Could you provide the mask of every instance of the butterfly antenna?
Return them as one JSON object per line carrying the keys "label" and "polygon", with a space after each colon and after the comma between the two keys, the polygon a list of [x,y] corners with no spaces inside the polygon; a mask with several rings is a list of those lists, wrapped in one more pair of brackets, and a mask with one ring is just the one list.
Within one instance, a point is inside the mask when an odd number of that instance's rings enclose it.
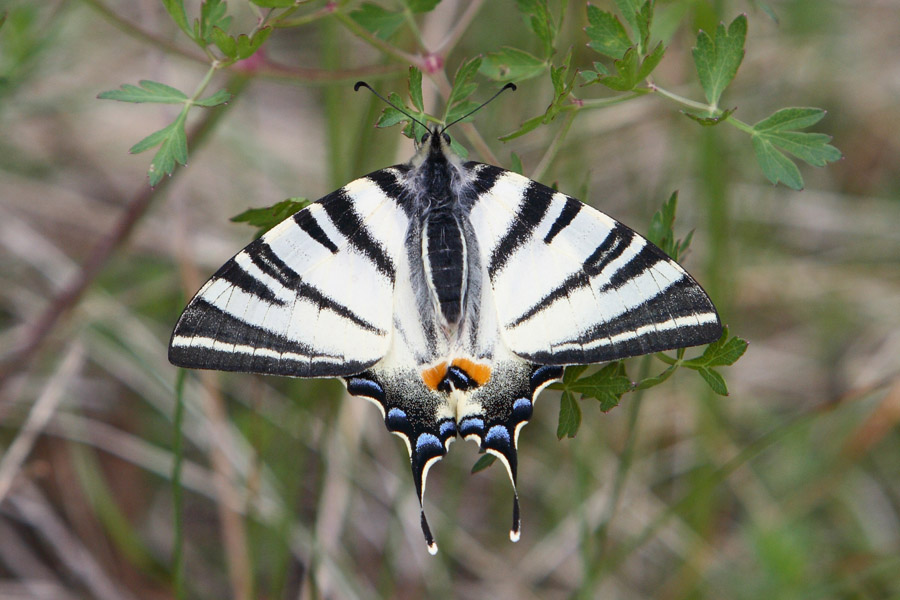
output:
{"label": "butterfly antenna", "polygon": [[413,121],[419,124],[428,132],[428,126],[418,119],[413,116],[403,108],[398,106],[383,96],[368,84],[363,81],[357,81],[354,86],[354,91],[358,91],[361,87],[365,87],[373,93],[377,97],[387,104],[408,117]]}
{"label": "butterfly antenna", "polygon": [[504,86],[490,98],[469,112],[448,124],[443,127],[440,131],[441,134],[447,129],[453,125],[467,118],[495,99],[495,98],[508,89],[515,91],[517,88],[515,84],[510,82]]}

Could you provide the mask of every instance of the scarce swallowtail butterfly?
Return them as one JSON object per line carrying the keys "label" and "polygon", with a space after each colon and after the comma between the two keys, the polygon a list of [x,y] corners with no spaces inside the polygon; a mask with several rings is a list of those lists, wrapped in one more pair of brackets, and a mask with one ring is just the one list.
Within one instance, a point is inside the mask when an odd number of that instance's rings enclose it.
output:
{"label": "scarce swallowtail butterfly", "polygon": [[[417,142],[417,152],[409,162],[370,173],[321,198],[274,227],[223,265],[198,292],[181,315],[170,340],[169,361],[182,367],[301,377],[342,377],[350,394],[368,398],[379,408],[388,429],[406,442],[420,508],[430,467],[444,456],[458,435],[501,460],[513,485],[514,507],[510,538],[515,542],[521,533],[516,488],[518,435],[532,415],[534,400],[545,387],[561,378],[565,366],[597,363],[713,342],[723,333],[714,304],[693,278],[661,250],[629,228],[576,199],[513,172],[491,165],[462,160],[452,149],[444,127],[431,126]],[[422,508],[421,523],[430,553],[438,551]]]}

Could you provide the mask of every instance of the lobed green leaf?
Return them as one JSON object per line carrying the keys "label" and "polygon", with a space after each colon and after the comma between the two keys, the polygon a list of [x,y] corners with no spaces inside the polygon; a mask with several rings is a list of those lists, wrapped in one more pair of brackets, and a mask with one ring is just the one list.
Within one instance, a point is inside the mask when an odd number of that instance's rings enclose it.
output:
{"label": "lobed green leaf", "polygon": [[698,33],[697,44],[692,53],[700,82],[709,103],[712,107],[717,107],[722,93],[734,78],[744,56],[744,47],[747,31],[747,22],[746,15],[740,15],[729,25],[727,32],[723,23],[718,25],[714,38],[702,30]]}
{"label": "lobed green leaf", "polygon": [[227,4],[222,0],[206,0],[201,4],[200,19],[194,21],[194,35],[196,40],[201,40],[206,43],[210,43],[213,33],[213,28],[217,27],[222,30],[227,32],[230,27],[232,19],[227,14]]}
{"label": "lobed green leaf", "polygon": [[257,228],[255,237],[259,237],[275,226],[307,206],[311,203],[307,198],[289,198],[268,207],[248,209],[230,219],[233,222],[242,222]]}
{"label": "lobed green leaf", "polygon": [[729,338],[729,332],[727,327],[724,327],[722,334],[718,340],[708,345],[701,356],[684,362],[684,366],[690,368],[724,366],[732,365],[735,362],[745,353],[748,346],[748,341],[736,336]]}
{"label": "lobed green leaf", "polygon": [[140,87],[129,84],[122,84],[121,89],[101,92],[98,96],[99,99],[106,99],[136,103],[152,103],[183,104],[188,100],[188,96],[176,88],[157,82],[149,80],[141,80],[139,83]]}
{"label": "lobed green leaf", "polygon": [[766,177],[774,183],[782,182],[794,189],[803,189],[803,179],[795,164],[781,152],[787,152],[812,165],[820,167],[841,158],[841,151],[829,144],[831,137],[825,134],[795,131],[814,125],[824,117],[826,111],[816,108],[793,107],[780,110],[755,124],[751,138],[758,161]]}
{"label": "lobed green leaf", "polygon": [[167,132],[163,138],[159,149],[152,160],[148,170],[149,182],[152,187],[158,184],[164,175],[170,175],[177,164],[186,165],[188,153],[186,134],[184,128],[184,122],[185,112],[179,118],[163,130]]}
{"label": "lobed green leaf", "polygon": [[698,372],[704,380],[715,393],[722,396],[727,396],[728,394],[727,386],[724,379],[720,373],[710,368],[702,368],[697,370]]}
{"label": "lobed green leaf", "polygon": [[566,437],[573,438],[576,436],[582,420],[582,411],[577,401],[572,393],[564,391],[561,396],[557,433],[558,440]]}
{"label": "lobed green leaf", "polygon": [[517,7],[521,13],[527,17],[527,21],[529,26],[541,43],[543,51],[543,55],[548,58],[553,54],[553,47],[558,30],[556,25],[549,10],[546,0],[516,0]]}
{"label": "lobed green leaf", "polygon": [[268,26],[257,30],[251,38],[244,34],[239,35],[236,40],[236,59],[241,60],[246,59],[253,55],[269,37],[273,30],[272,26]]}
{"label": "lobed green leaf", "polygon": [[757,132],[762,132],[772,130],[793,130],[804,129],[817,123],[824,117],[826,113],[823,109],[808,107],[789,107],[777,111],[770,116],[756,123],[753,127]]}
{"label": "lobed green leaf", "polygon": [[577,380],[565,386],[567,390],[578,393],[585,397],[593,398],[599,401],[601,410],[607,412],[617,406],[622,396],[633,389],[633,383],[624,373],[624,366],[621,360],[607,365],[598,371],[586,377]]}
{"label": "lobed green leaf", "polygon": [[774,184],[781,182],[795,190],[803,189],[803,179],[796,165],[776,148],[769,140],[761,136],[753,135],[751,139],[758,163],[766,177]]}
{"label": "lobed green leaf", "polygon": [[[452,109],[454,105],[467,99],[477,88],[474,79],[480,68],[482,61],[482,57],[475,57],[461,64],[456,73],[452,89],[447,102],[448,108]],[[450,123],[450,118],[445,120]]]}
{"label": "lobed green leaf", "polygon": [[599,53],[614,59],[621,59],[633,44],[621,22],[615,15],[588,4],[587,8],[588,26],[584,29],[590,39],[588,46]]}
{"label": "lobed green leaf", "polygon": [[546,70],[547,66],[546,62],[518,48],[504,47],[500,51],[488,53],[483,60],[479,71],[484,75],[499,82],[522,81],[538,76]]}
{"label": "lobed green leaf", "polygon": [[183,0],[162,0],[163,5],[170,16],[177,26],[189,36],[193,39],[193,33],[189,27],[185,10]]}
{"label": "lobed green leaf", "polygon": [[210,35],[210,39],[223,54],[230,59],[237,59],[237,43],[235,39],[220,28],[215,25],[211,30]]}

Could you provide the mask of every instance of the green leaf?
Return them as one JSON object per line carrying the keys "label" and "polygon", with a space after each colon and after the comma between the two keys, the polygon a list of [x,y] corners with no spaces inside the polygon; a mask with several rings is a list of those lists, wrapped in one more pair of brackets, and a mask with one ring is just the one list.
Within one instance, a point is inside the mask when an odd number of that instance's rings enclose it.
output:
{"label": "green leaf", "polygon": [[409,93],[413,106],[421,112],[424,113],[424,104],[422,88],[422,72],[417,68],[412,65],[409,69],[409,77],[408,81]]}
{"label": "green leaf", "polygon": [[697,45],[693,50],[693,55],[700,82],[709,103],[713,108],[717,107],[721,94],[734,78],[744,56],[744,47],[747,31],[747,22],[746,15],[740,15],[729,25],[727,33],[724,24],[720,23],[717,28],[714,39],[704,31],[698,32]]}
{"label": "green leaf", "polygon": [[715,393],[722,396],[728,396],[728,391],[725,381],[721,374],[714,370],[709,368],[702,368],[697,370],[701,376]]}
{"label": "green leaf", "polygon": [[764,138],[753,135],[751,139],[758,163],[766,177],[774,184],[781,182],[795,190],[802,190],[804,185],[802,176],[796,165],[776,148],[771,142]]}
{"label": "green leaf", "polygon": [[561,396],[557,433],[558,440],[564,437],[575,438],[581,423],[582,417],[581,409],[573,394],[565,390]]}
{"label": "green leaf", "polygon": [[686,250],[690,240],[690,236],[684,240],[676,240],[674,232],[674,224],[677,210],[678,192],[674,191],[658,211],[653,215],[647,237],[653,243],[661,248],[668,256],[677,261],[681,254]]}
{"label": "green leaf", "polygon": [[480,457],[473,466],[471,470],[471,474],[474,474],[480,471],[484,470],[493,465],[496,459],[496,455],[486,453]]}
{"label": "green leaf", "polygon": [[540,115],[524,122],[518,130],[500,137],[499,139],[505,142],[514,139],[532,131],[541,125],[544,120],[544,115]]}
{"label": "green leaf", "polygon": [[218,27],[213,27],[210,34],[210,39],[227,58],[234,59],[237,57],[237,46],[235,38],[227,34],[225,31]]}
{"label": "green leaf", "polygon": [[129,84],[123,84],[119,90],[112,90],[103,92],[98,95],[98,99],[106,99],[136,103],[152,103],[183,104],[188,100],[188,96],[176,88],[157,82],[149,80],[140,80],[139,87]]}
{"label": "green leaf", "polygon": [[249,209],[229,219],[233,222],[243,222],[257,228],[256,237],[258,238],[269,230],[297,212],[310,204],[310,201],[304,198],[289,198],[268,207]]}
{"label": "green leaf", "polygon": [[139,153],[160,144],[159,149],[152,160],[148,173],[151,186],[155,186],[161,180],[164,175],[170,175],[173,171],[176,164],[185,164],[187,159],[187,141],[184,126],[184,121],[187,113],[182,112],[176,120],[164,128],[148,136],[136,144],[130,149],[130,153]]}
{"label": "green leaf", "polygon": [[189,27],[185,10],[183,0],[162,0],[164,7],[178,27],[192,38],[193,38],[193,34]]}
{"label": "green leaf", "polygon": [[7,19],[7,14],[9,13],[3,12],[0,16],[0,29],[2,29],[2,28],[5,23]]}
{"label": "green leaf", "polygon": [[553,46],[558,29],[549,10],[546,0],[516,0],[516,5],[519,10],[526,18],[529,26],[541,43],[544,57],[549,58],[553,52]]}
{"label": "green leaf", "polygon": [[629,24],[634,32],[638,32],[640,28],[638,15],[641,9],[641,4],[640,0],[615,0],[618,8],[626,22]]}
{"label": "green leaf", "polygon": [[727,327],[724,327],[722,334],[718,340],[708,345],[701,356],[684,362],[684,366],[691,368],[721,366],[728,366],[733,364],[745,353],[748,346],[748,341],[736,336],[729,338],[729,332]]}
{"label": "green leaf", "polygon": [[607,412],[617,406],[622,396],[633,389],[633,383],[624,373],[624,365],[620,360],[607,365],[595,373],[566,385],[566,389],[573,392],[579,393],[584,397],[590,397],[598,400],[602,411]]}
{"label": "green leaf", "polygon": [[[396,108],[389,106],[384,109],[375,126],[379,128],[391,127],[403,122],[408,124],[404,127],[403,134],[409,138],[417,141],[420,140],[425,131],[421,125],[411,120],[409,116]],[[388,95],[388,100],[398,107],[402,107],[411,115],[424,122],[426,118],[425,114],[405,106],[405,104],[402,99],[395,91]]]}
{"label": "green leaf", "polygon": [[649,76],[658,65],[664,56],[665,48],[662,43],[658,43],[651,53],[641,60],[637,47],[629,47],[621,58],[614,61],[615,73],[610,73],[602,64],[594,63],[596,77],[592,80],[588,80],[585,84],[598,83],[618,91],[630,91]]}
{"label": "green leaf", "polygon": [[194,102],[195,105],[205,107],[212,107],[226,103],[231,99],[232,95],[226,90],[222,89],[217,91],[212,95],[204,99],[198,100]]}
{"label": "green leaf", "polygon": [[635,32],[639,40],[639,47],[642,52],[645,52],[649,45],[650,31],[653,16],[654,4],[654,0],[646,0],[639,10],[636,11],[634,16],[636,27]]}
{"label": "green leaf", "polygon": [[402,12],[392,12],[385,9],[378,5],[366,2],[360,8],[350,13],[351,18],[364,28],[381,39],[385,40],[391,37],[406,20]]}
{"label": "green leaf", "polygon": [[194,21],[194,34],[195,40],[201,40],[208,45],[212,40],[213,28],[217,27],[222,30],[227,32],[231,24],[231,17],[226,15],[227,6],[223,0],[206,0],[201,4],[200,19]]}
{"label": "green leaf", "polygon": [[274,29],[269,26],[257,30],[251,38],[244,34],[239,35],[236,40],[236,56],[238,60],[243,60],[252,56],[267,39]]}
{"label": "green leaf", "polygon": [[661,384],[671,377],[671,376],[678,368],[678,364],[673,364],[666,369],[661,373],[659,375],[648,377],[642,380],[635,386],[634,390],[645,390]]}
{"label": "green leaf", "polygon": [[633,44],[620,20],[611,13],[603,11],[593,5],[587,4],[587,13],[589,25],[584,29],[590,39],[588,46],[599,53],[614,59],[621,59]]}
{"label": "green leaf", "polygon": [[548,64],[527,52],[515,48],[505,47],[498,51],[489,53],[484,58],[479,71],[484,75],[499,82],[522,81],[538,76],[546,70]]}
{"label": "green leaf", "polygon": [[432,11],[440,2],[440,0],[405,0],[405,2],[410,11],[414,13],[426,13]]}
{"label": "green leaf", "polygon": [[795,131],[814,125],[824,117],[826,111],[816,108],[791,107],[779,110],[769,117],[755,124],[751,138],[758,161],[766,177],[774,183],[782,182],[796,190],[803,189],[803,179],[795,164],[781,152],[787,152],[812,165],[820,167],[841,158],[841,151],[829,144],[831,137],[825,134]]}
{"label": "green leaf", "polygon": [[[482,61],[481,57],[475,57],[463,63],[457,70],[451,92],[449,96],[447,104],[449,113],[455,105],[467,99],[477,88],[474,79],[480,68]],[[449,122],[451,121],[448,117],[445,121]]]}

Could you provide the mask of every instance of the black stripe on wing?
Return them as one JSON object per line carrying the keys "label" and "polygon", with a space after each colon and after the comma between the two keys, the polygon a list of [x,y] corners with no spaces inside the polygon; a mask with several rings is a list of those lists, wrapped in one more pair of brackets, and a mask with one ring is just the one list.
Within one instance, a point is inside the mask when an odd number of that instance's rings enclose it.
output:
{"label": "black stripe on wing", "polygon": [[567,197],[563,208],[559,215],[552,225],[544,240],[545,244],[550,244],[556,236],[570,224],[584,206],[582,202],[571,197]]}
{"label": "black stripe on wing", "polygon": [[293,216],[294,221],[309,237],[329,250],[332,254],[336,254],[339,250],[336,244],[332,241],[321,227],[313,214],[311,210],[301,210]]}
{"label": "black stripe on wing", "polygon": [[341,189],[327,196],[321,200],[321,204],[337,230],[341,233],[352,246],[368,258],[379,271],[389,278],[392,283],[395,279],[395,266],[383,247],[371,234],[365,225],[361,216],[357,213],[353,199],[345,190]]}
{"label": "black stripe on wing", "polygon": [[543,219],[548,210],[555,192],[550,188],[536,182],[531,181],[525,190],[517,212],[513,218],[508,229],[492,251],[488,267],[488,273],[491,278],[504,267],[506,263],[516,250],[530,238],[533,232]]}
{"label": "black stripe on wing", "polygon": [[382,335],[386,333],[358,315],[348,307],[327,296],[311,285],[303,281],[301,276],[280,259],[263,238],[255,242],[246,250],[254,264],[265,273],[278,281],[286,288],[296,294],[298,298],[306,298],[319,307],[333,312],[347,319],[363,329]]}
{"label": "black stripe on wing", "polygon": [[[620,256],[631,243],[635,235],[633,231],[617,222],[605,238],[591,254],[584,261],[581,268],[568,277],[533,306],[508,324],[507,327],[514,327],[528,320],[538,314],[558,300],[567,296],[571,291],[591,285],[591,278],[596,277],[614,260]],[[646,267],[648,263],[643,263],[639,266]]]}

